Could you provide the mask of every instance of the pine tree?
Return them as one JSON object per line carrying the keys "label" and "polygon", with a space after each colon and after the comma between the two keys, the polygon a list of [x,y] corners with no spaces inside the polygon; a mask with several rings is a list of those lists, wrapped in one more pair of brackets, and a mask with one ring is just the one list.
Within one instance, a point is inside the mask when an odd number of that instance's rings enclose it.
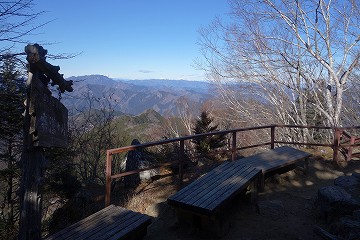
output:
{"label": "pine tree", "polygon": [[0,238],[9,239],[13,237],[16,232],[19,208],[16,192],[19,187],[20,170],[18,164],[21,155],[22,145],[22,127],[24,107],[23,104],[25,97],[25,81],[21,79],[21,75],[16,63],[16,59],[12,57],[6,57],[0,61],[0,111],[1,115],[0,122],[0,161],[4,167],[0,171],[1,196],[0,201],[0,224]]}
{"label": "pine tree", "polygon": [[[219,134],[221,135],[216,135],[197,138],[192,141],[195,145],[195,149],[197,153],[201,156],[207,156],[205,157],[212,159],[216,159],[213,157],[209,157],[209,153],[214,150],[225,146],[225,140],[226,136],[223,134]],[[214,125],[213,122],[213,118],[209,116],[209,113],[205,111],[202,111],[200,117],[195,123],[195,125],[193,129],[193,133],[196,134],[200,134],[205,133],[214,132],[218,131],[218,125]]]}

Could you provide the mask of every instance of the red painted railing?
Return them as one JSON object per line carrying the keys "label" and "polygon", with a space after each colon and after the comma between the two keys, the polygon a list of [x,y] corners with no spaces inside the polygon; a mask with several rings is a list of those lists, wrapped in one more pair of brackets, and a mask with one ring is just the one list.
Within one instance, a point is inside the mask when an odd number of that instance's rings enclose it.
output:
{"label": "red painted railing", "polygon": [[[232,139],[230,148],[232,160],[235,160],[237,155],[237,151],[252,148],[264,146],[269,146],[272,150],[276,144],[302,145],[311,146],[322,146],[331,147],[333,150],[333,160],[336,164],[338,161],[338,152],[346,146],[348,150],[346,159],[350,161],[353,147],[360,146],[360,137],[353,137],[346,132],[351,131],[360,131],[360,126],[336,128],[331,127],[309,126],[285,125],[268,125],[263,126],[244,128],[234,129],[202,134],[188,136],[135,145],[134,145],[107,150],[105,173],[106,177],[106,183],[105,206],[110,205],[111,189],[111,184],[112,180],[134,174],[144,171],[174,164],[174,162],[170,162],[144,169],[142,169],[126,172],[114,174],[112,172],[112,158],[114,154],[125,153],[134,150],[155,146],[178,142],[180,146],[178,154],[179,174],[179,181],[182,185],[183,177],[183,169],[185,149],[185,141],[190,141],[190,140],[206,136],[231,134]],[[293,142],[295,141],[278,141],[275,139],[276,133],[276,128],[300,129],[333,130],[334,134],[333,142],[331,144],[321,143]],[[263,129],[270,129],[270,141],[267,141],[251,145],[239,147],[237,145],[237,133],[256,130],[260,130]],[[343,137],[350,136],[350,141],[345,143],[341,141]]]}
{"label": "red painted railing", "polygon": [[360,146],[360,137],[359,135],[357,136],[350,132],[344,129],[336,129],[335,131],[335,135],[337,139],[336,141],[339,143],[338,146],[338,151],[344,155],[346,161],[350,161],[353,157],[358,157],[360,156],[360,152],[355,152],[357,153],[353,153],[354,147]]}

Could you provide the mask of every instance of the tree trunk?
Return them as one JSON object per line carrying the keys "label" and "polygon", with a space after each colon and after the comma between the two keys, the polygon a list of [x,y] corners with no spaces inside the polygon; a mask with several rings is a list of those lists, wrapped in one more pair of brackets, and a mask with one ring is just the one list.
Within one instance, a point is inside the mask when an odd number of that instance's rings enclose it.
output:
{"label": "tree trunk", "polygon": [[42,197],[40,193],[41,181],[42,183],[45,159],[43,155],[43,150],[40,146],[29,150],[24,151],[22,157],[22,165],[23,173],[22,171],[21,190],[21,203],[20,222],[19,239],[24,240],[34,240],[41,239],[41,215]]}

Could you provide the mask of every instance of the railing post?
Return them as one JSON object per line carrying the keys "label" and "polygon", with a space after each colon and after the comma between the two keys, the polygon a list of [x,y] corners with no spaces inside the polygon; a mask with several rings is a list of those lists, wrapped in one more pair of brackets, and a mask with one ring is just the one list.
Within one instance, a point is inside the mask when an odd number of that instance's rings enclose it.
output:
{"label": "railing post", "polygon": [[107,151],[106,164],[105,174],[106,180],[106,185],[105,202],[105,207],[109,206],[110,205],[111,191],[111,185],[112,163],[112,159],[111,155],[109,151]]}
{"label": "railing post", "polygon": [[236,136],[236,132],[233,132],[232,135],[232,149],[231,147],[232,155],[232,161],[234,161],[236,157],[237,153],[236,155],[237,148],[236,143],[237,141]]}
{"label": "railing post", "polygon": [[355,136],[351,136],[350,139],[350,146],[348,147],[347,158],[346,156],[346,161],[350,161],[352,158],[352,154],[353,146],[355,143]]}
{"label": "railing post", "polygon": [[334,136],[333,147],[333,164],[334,162],[337,166],[338,164],[338,153],[340,142],[341,137],[342,133],[342,130],[338,129],[340,128],[335,128]]}
{"label": "railing post", "polygon": [[271,149],[274,149],[275,145],[275,125],[272,125],[271,128]]}
{"label": "railing post", "polygon": [[184,140],[180,140],[179,158],[179,185],[182,186],[183,182],[183,165],[185,152],[183,151],[185,151],[184,144]]}

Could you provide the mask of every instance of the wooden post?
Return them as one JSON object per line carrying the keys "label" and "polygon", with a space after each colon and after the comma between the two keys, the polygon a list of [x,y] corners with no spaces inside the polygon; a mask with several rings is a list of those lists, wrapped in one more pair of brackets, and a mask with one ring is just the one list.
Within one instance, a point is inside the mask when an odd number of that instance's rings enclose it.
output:
{"label": "wooden post", "polygon": [[350,161],[352,158],[352,154],[353,146],[355,143],[355,136],[351,136],[350,139],[350,144],[349,142],[350,146],[349,145],[347,155],[346,157],[346,161]]}
{"label": "wooden post", "polygon": [[259,175],[258,182],[258,186],[259,188],[258,187],[259,192],[263,192],[265,187],[265,175],[266,174],[262,173]]}
{"label": "wooden post", "polygon": [[275,125],[271,126],[271,149],[274,149],[275,145]]}
{"label": "wooden post", "polygon": [[105,202],[105,207],[109,206],[110,205],[111,193],[111,185],[112,163],[112,157],[109,151],[107,151],[106,164],[105,170],[106,180],[106,185]]}
{"label": "wooden post", "polygon": [[34,240],[41,239],[42,196],[40,192],[43,181],[44,166],[45,166],[44,148],[51,147],[67,147],[67,126],[68,113],[66,107],[57,99],[51,96],[51,92],[48,87],[48,83],[52,80],[52,85],[58,85],[60,92],[72,92],[72,81],[65,80],[62,75],[57,72],[61,69],[57,66],[54,66],[46,62],[46,58],[47,50],[43,49],[39,44],[25,46],[25,51],[27,55],[28,67],[28,79],[26,83],[27,93],[25,116],[23,125],[24,129],[23,150],[21,158],[21,165],[22,171],[20,193],[20,211],[19,232],[18,239],[23,240]]}
{"label": "wooden post", "polygon": [[253,185],[251,191],[251,203],[255,203],[257,200],[259,188],[259,180],[261,174],[262,176],[262,172],[259,176],[258,178],[257,176],[254,180]]}
{"label": "wooden post", "polygon": [[309,171],[309,157],[307,157],[306,159],[305,157],[304,164],[304,174],[307,175],[308,175]]}
{"label": "wooden post", "polygon": [[41,190],[43,175],[44,171],[45,159],[43,155],[43,149],[40,147],[36,147],[31,150],[25,150],[22,155],[22,166],[23,170],[21,182],[21,194],[20,196],[21,200],[20,223],[19,239],[29,240],[32,239],[41,239],[41,220],[42,216],[41,212],[42,208],[42,197]]}
{"label": "wooden post", "polygon": [[[23,150],[21,158],[21,166],[22,170],[20,194],[20,211],[19,234],[18,239],[41,239],[41,214],[42,198],[40,192],[41,183],[43,175],[44,158],[42,154],[42,147],[32,147],[32,138],[29,132],[31,123],[31,117],[29,113],[30,105],[30,99],[31,85],[29,85],[27,91],[26,107],[23,128]],[[31,79],[34,75],[29,72],[29,78]],[[35,77],[37,77],[36,73]]]}
{"label": "wooden post", "polygon": [[237,140],[236,137],[236,132],[233,132],[232,135],[232,151],[231,149],[232,153],[232,160],[233,162],[236,158],[237,153],[236,155],[237,148],[236,145]]}
{"label": "wooden post", "polygon": [[338,128],[335,128],[333,144],[333,163],[337,165],[338,165],[338,153],[340,142],[341,137],[342,133],[342,130]]}
{"label": "wooden post", "polygon": [[183,182],[183,166],[185,150],[184,147],[184,140],[180,140],[179,158],[179,185],[182,186]]}

